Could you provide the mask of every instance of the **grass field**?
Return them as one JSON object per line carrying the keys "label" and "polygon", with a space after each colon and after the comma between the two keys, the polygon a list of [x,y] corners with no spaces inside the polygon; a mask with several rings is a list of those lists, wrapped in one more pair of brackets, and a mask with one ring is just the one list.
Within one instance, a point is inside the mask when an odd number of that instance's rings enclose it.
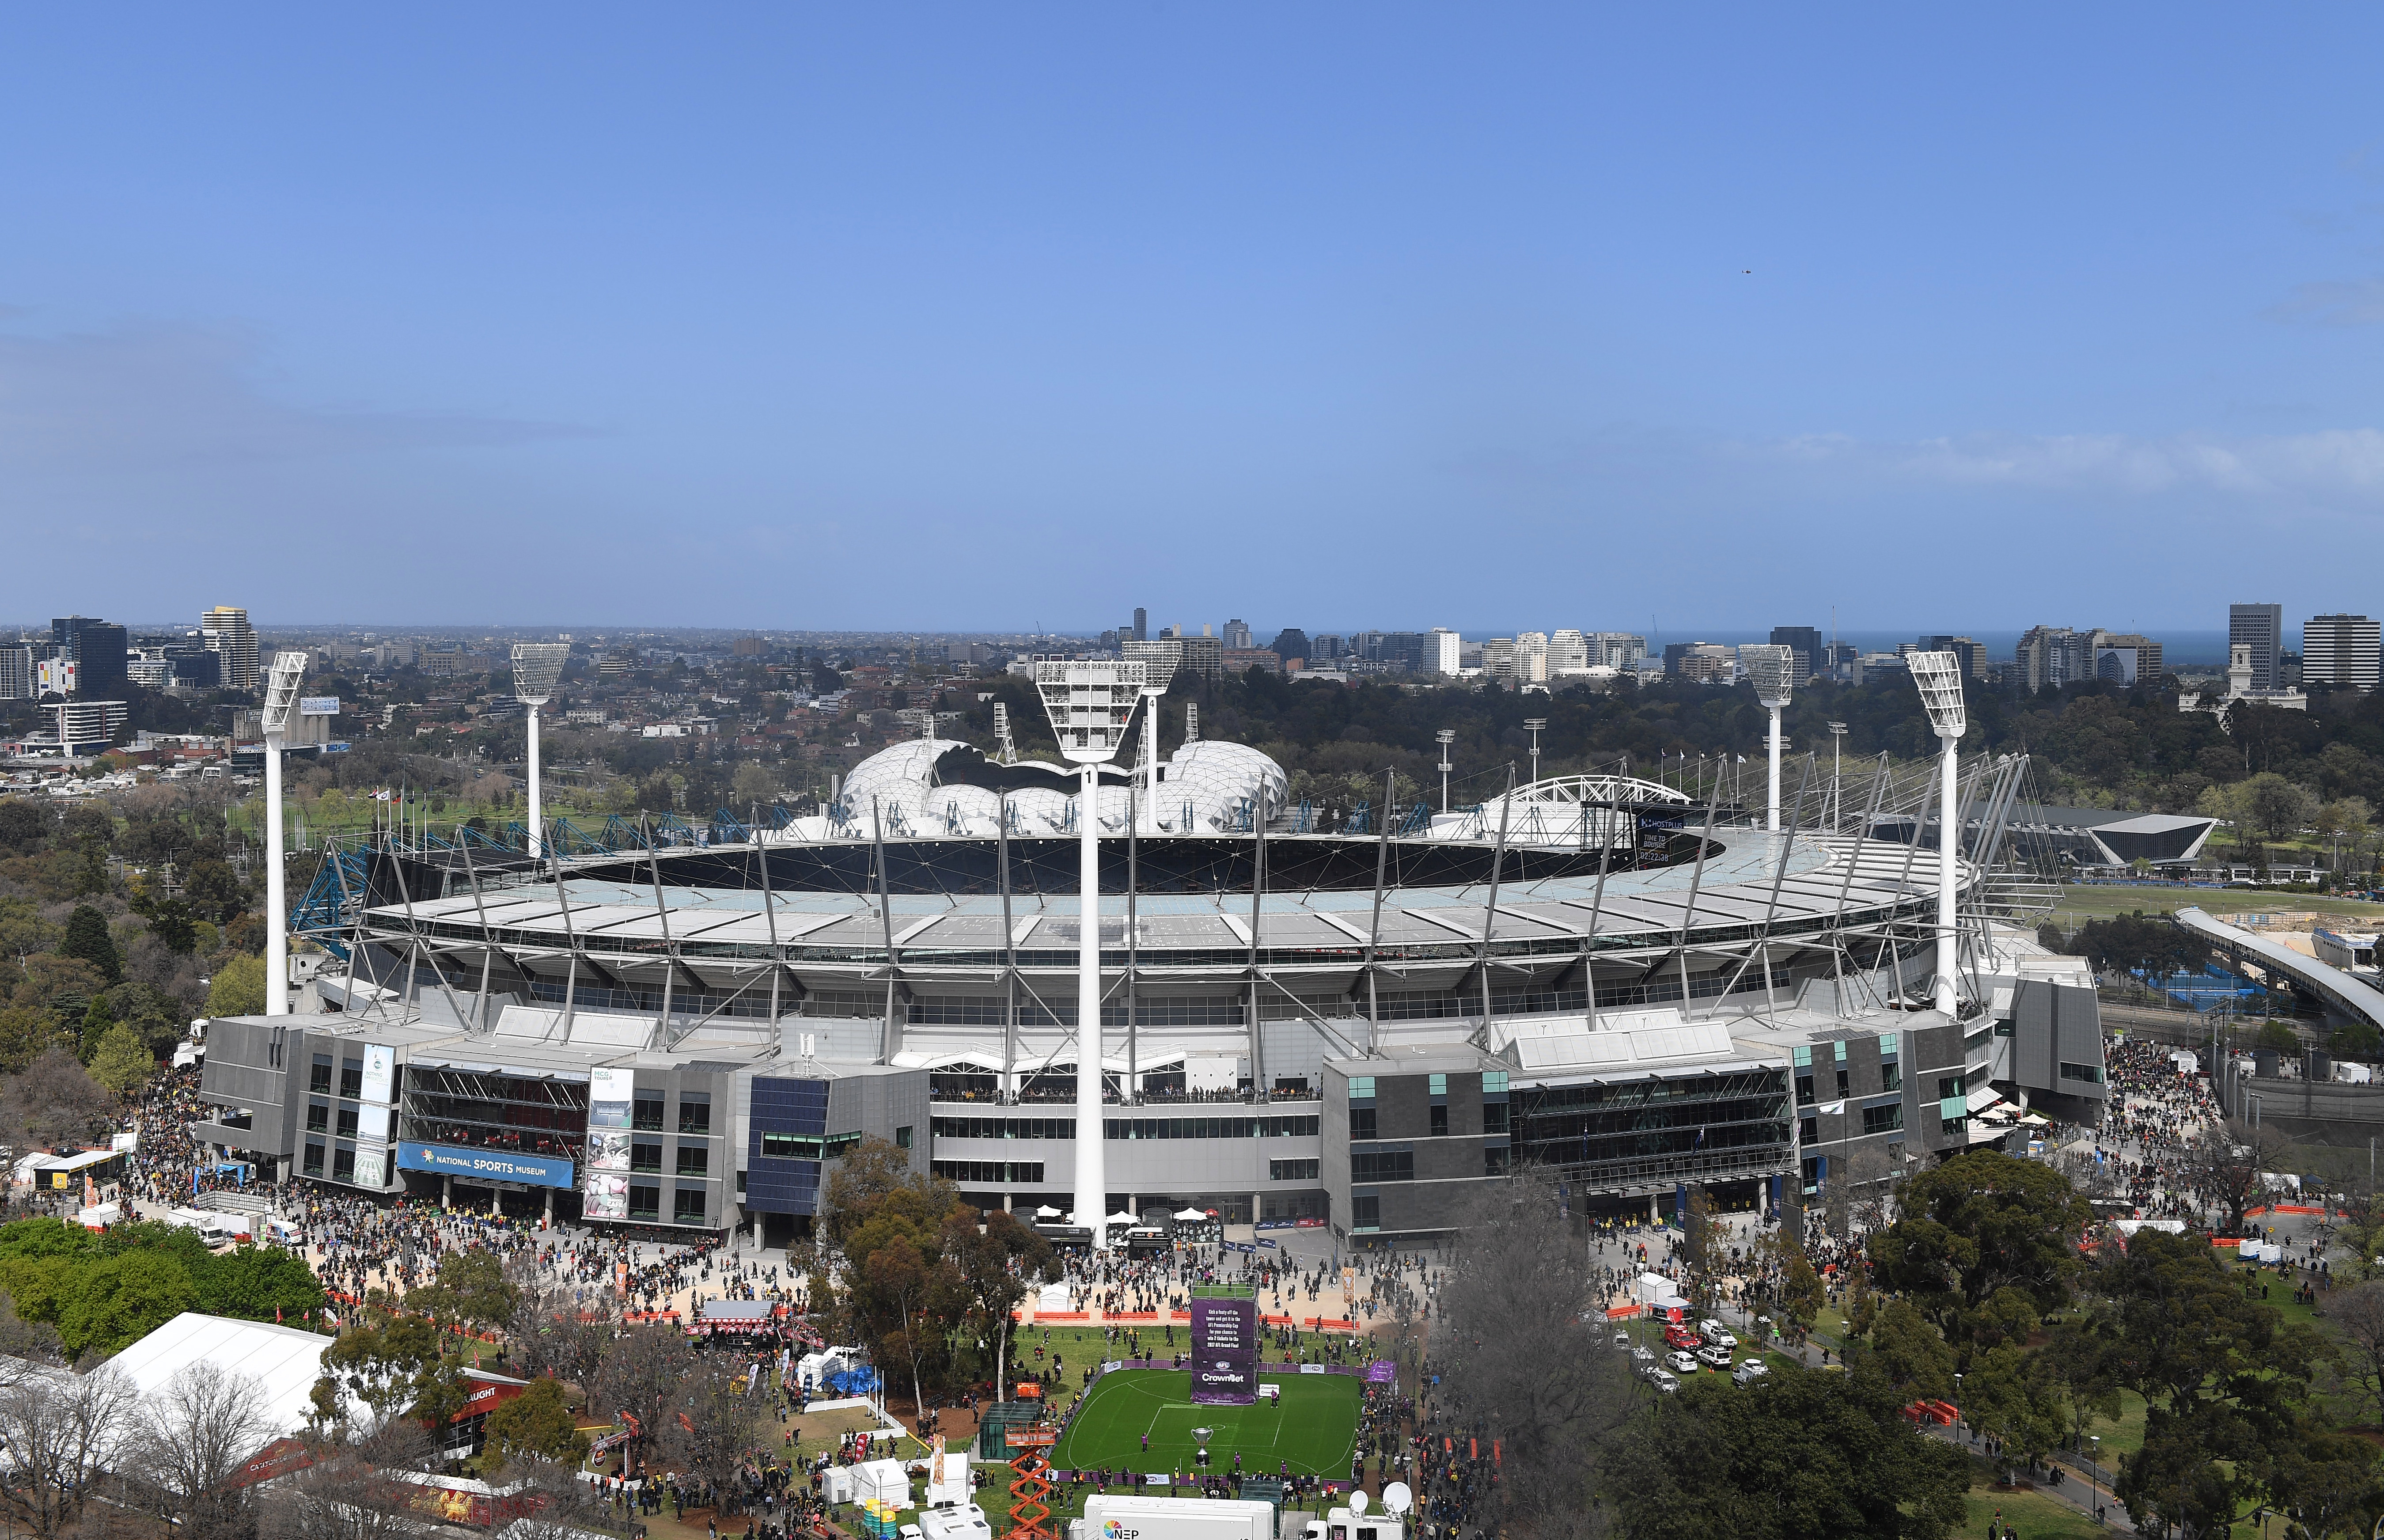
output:
{"label": "grass field", "polygon": [[1282,1397],[1246,1407],[1195,1405],[1189,1400],[1190,1376],[1186,1371],[1132,1370],[1111,1372],[1096,1382],[1049,1460],[1058,1469],[1117,1468],[1140,1472],[1191,1472],[1199,1445],[1193,1429],[1209,1428],[1210,1470],[1231,1473],[1235,1453],[1242,1455],[1244,1474],[1277,1474],[1285,1461],[1294,1474],[1347,1477],[1350,1467],[1362,1397],[1361,1383],[1350,1375],[1264,1375],[1261,1382],[1282,1385]]}
{"label": "grass field", "polygon": [[2215,913],[2247,912],[2307,911],[2365,918],[2384,915],[2384,905],[2320,895],[2158,885],[2094,885],[2065,886],[2053,917],[2065,926],[2140,911],[2149,916],[2188,907],[2199,907]]}

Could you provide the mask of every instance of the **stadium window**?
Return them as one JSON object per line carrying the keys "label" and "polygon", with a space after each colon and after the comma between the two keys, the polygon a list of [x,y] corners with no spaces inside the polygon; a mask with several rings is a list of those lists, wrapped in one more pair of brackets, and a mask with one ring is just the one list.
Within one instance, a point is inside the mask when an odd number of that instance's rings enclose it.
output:
{"label": "stadium window", "polygon": [[1448,1107],[1442,1105],[1434,1105],[1429,1109],[1429,1134],[1434,1136],[1446,1136],[1449,1131]]}
{"label": "stadium window", "polygon": [[354,1174],[355,1153],[353,1149],[340,1149],[334,1150],[332,1167],[332,1178],[338,1181],[353,1181]]}
{"label": "stadium window", "polygon": [[1809,1146],[1819,1142],[1818,1117],[1805,1117],[1800,1122],[1800,1142]]}
{"label": "stadium window", "polygon": [[632,1126],[634,1131],[659,1132],[664,1127],[664,1101],[661,1092],[638,1092],[634,1099]]}
{"label": "stadium window", "polygon": [[788,1134],[765,1132],[761,1136],[761,1155],[772,1158],[817,1160],[821,1157],[823,1141],[820,1137]]}
{"label": "stadium window", "polygon": [[740,1197],[747,1192],[747,1172],[740,1170],[736,1173],[735,1185],[735,1190]]}
{"label": "stadium window", "polygon": [[1269,1163],[1269,1180],[1273,1181],[1313,1181],[1319,1178],[1321,1161],[1315,1159],[1271,1160]]}
{"label": "stadium window", "polygon": [[660,1218],[660,1186],[652,1185],[632,1185],[628,1189],[627,1218],[632,1221],[654,1221]]}
{"label": "stadium window", "polygon": [[706,1146],[681,1144],[677,1150],[676,1174],[702,1176],[708,1174],[708,1151]]}
{"label": "stadium window", "polygon": [[1509,1149],[1503,1146],[1490,1146],[1484,1148],[1484,1176],[1502,1176],[1507,1174],[1509,1167]]}
{"label": "stadium window", "polygon": [[1849,1071],[1843,1066],[1836,1071],[1836,1088],[1838,1096],[1842,1098],[1849,1093]]}
{"label": "stadium window", "polygon": [[1364,1183],[1402,1182],[1413,1180],[1413,1153],[1407,1150],[1352,1152],[1352,1182]]}
{"label": "stadium window", "polygon": [[320,1177],[323,1174],[325,1147],[319,1143],[308,1142],[304,1148],[303,1174]]}
{"label": "stadium window", "polygon": [[1446,1074],[1431,1074],[1428,1077],[1428,1094],[1442,1097],[1447,1093],[1447,1077]]}
{"label": "stadium window", "polygon": [[674,1196],[673,1223],[682,1224],[702,1224],[705,1222],[706,1209],[705,1194],[702,1187],[677,1189]]}
{"label": "stadium window", "polygon": [[2065,1062],[2059,1064],[2059,1075],[2062,1079],[2092,1084],[2100,1084],[2104,1075],[2099,1066]]}
{"label": "stadium window", "polygon": [[633,1172],[649,1173],[659,1173],[662,1168],[663,1146],[658,1142],[638,1142],[631,1145],[630,1168]]}
{"label": "stadium window", "polygon": [[328,1094],[331,1088],[331,1074],[332,1059],[328,1055],[316,1055],[310,1070],[309,1090],[318,1094]]}
{"label": "stadium window", "polygon": [[1966,1094],[1963,1075],[1958,1074],[1951,1076],[1940,1076],[1938,1080],[1938,1100],[1943,1100],[1963,1098]]}
{"label": "stadium window", "polygon": [[1949,1137],[1965,1136],[1967,1132],[1967,1116],[1941,1120],[1941,1134]]}
{"label": "stadium window", "polygon": [[1351,1100],[1372,1099],[1375,1093],[1373,1076],[1357,1076],[1350,1078],[1348,1094]]}
{"label": "stadium window", "polygon": [[913,1125],[900,1125],[895,1130],[894,1141],[897,1148],[906,1149],[913,1148]]}
{"label": "stadium window", "polygon": [[336,1134],[344,1137],[354,1137],[358,1129],[359,1109],[353,1107],[342,1107],[338,1111]]}
{"label": "stadium window", "polygon": [[682,1134],[708,1134],[710,1130],[710,1094],[689,1092],[681,1094],[678,1132]]}
{"label": "stadium window", "polygon": [[329,1130],[329,1104],[310,1101],[307,1112],[305,1127],[310,1132],[321,1133]]}
{"label": "stadium window", "polygon": [[361,1095],[363,1068],[361,1061],[345,1061],[341,1064],[340,1093],[342,1097],[354,1098]]}
{"label": "stadium window", "polygon": [[823,1159],[834,1159],[861,1143],[864,1136],[858,1132],[826,1136],[823,1145]]}
{"label": "stadium window", "polygon": [[1796,1075],[1796,1098],[1798,1106],[1809,1106],[1815,1104],[1816,1099],[1813,1078],[1809,1072]]}
{"label": "stadium window", "polygon": [[1869,1135],[1899,1129],[1903,1127],[1903,1109],[1900,1102],[1879,1106],[1866,1107],[1863,1111],[1863,1134]]}
{"label": "stadium window", "polygon": [[1881,1089],[1884,1092],[1900,1091],[1901,1086],[1900,1063],[1896,1059],[1883,1060],[1881,1065]]}
{"label": "stadium window", "polygon": [[1484,1132],[1491,1134],[1503,1134],[1509,1131],[1509,1113],[1508,1105],[1505,1101],[1484,1102],[1483,1109],[1483,1119]]}
{"label": "stadium window", "polygon": [[1351,1107],[1349,1113],[1350,1137],[1354,1140],[1370,1140],[1376,1137],[1376,1110],[1371,1106],[1362,1108]]}
{"label": "stadium window", "polygon": [[1504,1094],[1508,1089],[1508,1073],[1503,1071],[1484,1071],[1482,1076],[1482,1089],[1484,1094]]}
{"label": "stadium window", "polygon": [[1352,1228],[1360,1230],[1372,1230],[1380,1228],[1379,1198],[1371,1194],[1352,1198]]}

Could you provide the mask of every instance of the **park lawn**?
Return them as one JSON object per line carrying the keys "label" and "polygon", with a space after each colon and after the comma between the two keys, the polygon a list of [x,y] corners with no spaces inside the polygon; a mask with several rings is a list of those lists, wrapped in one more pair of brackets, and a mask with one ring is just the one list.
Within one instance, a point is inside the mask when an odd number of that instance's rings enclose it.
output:
{"label": "park lawn", "polygon": [[2016,1526],[2023,1540],[2086,1540],[2086,1536],[2110,1536],[2110,1528],[2098,1528],[2091,1519],[2049,1496],[2030,1491],[1996,1491],[1981,1479],[1975,1481],[1966,1499],[1967,1514],[1956,1534],[1968,1540],[1983,1537],[1999,1509],[2005,1525]]}
{"label": "park lawn", "polygon": [[2215,913],[2248,911],[2307,911],[2360,917],[2384,916],[2384,905],[2323,895],[2236,888],[2114,884],[2065,886],[2052,917],[2058,925],[2074,925],[2089,919],[2104,919],[2142,911],[2147,914],[2166,913],[2187,907],[2198,907]]}
{"label": "park lawn", "polygon": [[[1055,1469],[1111,1467],[1144,1472],[1196,1471],[1196,1450],[1204,1444],[1211,1455],[1211,1471],[1229,1474],[1239,1453],[1245,1474],[1275,1475],[1286,1461],[1293,1474],[1347,1477],[1353,1455],[1362,1395],[1362,1384],[1352,1375],[1266,1374],[1261,1382],[1281,1385],[1281,1398],[1242,1407],[1192,1404],[1189,1372],[1154,1370],[1116,1372],[1099,1380],[1049,1459]],[[1197,1427],[1211,1430],[1205,1440],[1194,1434]]]}

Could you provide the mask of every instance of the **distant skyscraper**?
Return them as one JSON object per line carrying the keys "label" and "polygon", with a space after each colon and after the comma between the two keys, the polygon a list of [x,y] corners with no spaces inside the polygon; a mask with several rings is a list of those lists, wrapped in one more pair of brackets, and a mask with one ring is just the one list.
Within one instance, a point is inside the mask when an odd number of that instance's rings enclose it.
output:
{"label": "distant skyscraper", "polygon": [[1462,645],[1460,634],[1454,629],[1436,627],[1430,633],[1433,645],[1432,671],[1453,677],[1461,672]]}
{"label": "distant skyscraper", "polygon": [[222,683],[225,689],[255,690],[260,684],[260,645],[243,607],[219,606],[201,615],[201,629],[207,648],[222,657]]}
{"label": "distant skyscraper", "polygon": [[58,656],[76,664],[76,694],[93,699],[123,700],[128,681],[128,653],[126,627],[99,619],[77,615],[53,619],[53,639]]}
{"label": "distant skyscraper", "polygon": [[31,644],[19,641],[0,643],[0,701],[31,700],[36,698],[34,649]]}
{"label": "distant skyscraper", "polygon": [[1134,640],[1140,641],[1149,640],[1147,608],[1137,606],[1133,613],[1132,635]]}
{"label": "distant skyscraper", "polygon": [[2230,605],[2229,636],[2230,649],[2238,645],[2250,647],[2249,659],[2253,672],[2252,689],[2256,691],[2275,691],[2282,689],[2283,623],[2281,603],[2238,603]]}
{"label": "distant skyscraper", "polygon": [[2380,667],[2379,622],[2362,615],[2336,614],[2312,617],[2303,627],[2303,678],[2305,685],[2328,684],[2372,691],[2378,687]]}
{"label": "distant skyscraper", "polygon": [[1820,654],[1823,644],[1818,628],[1810,627],[1774,627],[1769,634],[1769,644],[1789,646],[1794,653],[1793,667],[1793,685],[1800,689],[1822,667]]}
{"label": "distant skyscraper", "polygon": [[1253,643],[1251,630],[1246,622],[1237,617],[1230,619],[1225,623],[1221,639],[1223,647],[1227,650],[1239,651],[1251,650]]}

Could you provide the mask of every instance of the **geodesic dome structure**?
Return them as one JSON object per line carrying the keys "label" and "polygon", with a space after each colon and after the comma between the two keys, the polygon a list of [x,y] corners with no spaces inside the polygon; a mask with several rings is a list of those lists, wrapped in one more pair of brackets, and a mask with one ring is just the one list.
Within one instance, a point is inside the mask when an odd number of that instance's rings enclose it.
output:
{"label": "geodesic dome structure", "polygon": [[1204,739],[1183,745],[1162,767],[1155,799],[1159,822],[1173,832],[1206,834],[1247,826],[1246,810],[1255,798],[1264,820],[1277,816],[1287,803],[1288,778],[1283,768],[1268,756],[1248,746],[1221,740]]}

